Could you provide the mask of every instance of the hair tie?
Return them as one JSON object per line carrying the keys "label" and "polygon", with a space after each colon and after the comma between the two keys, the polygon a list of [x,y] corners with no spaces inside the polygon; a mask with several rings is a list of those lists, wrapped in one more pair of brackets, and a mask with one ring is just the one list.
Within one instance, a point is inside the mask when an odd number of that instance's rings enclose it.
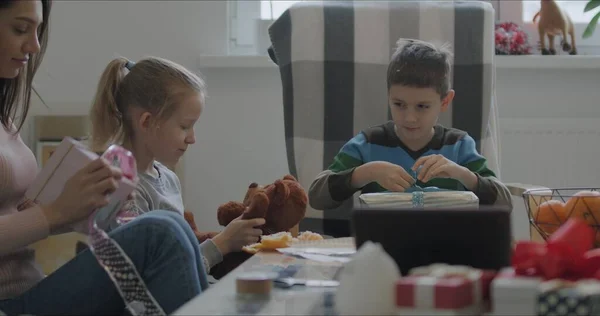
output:
{"label": "hair tie", "polygon": [[135,63],[136,62],[128,61],[127,62],[125,65],[125,69],[126,67],[130,72],[133,67],[134,67]]}

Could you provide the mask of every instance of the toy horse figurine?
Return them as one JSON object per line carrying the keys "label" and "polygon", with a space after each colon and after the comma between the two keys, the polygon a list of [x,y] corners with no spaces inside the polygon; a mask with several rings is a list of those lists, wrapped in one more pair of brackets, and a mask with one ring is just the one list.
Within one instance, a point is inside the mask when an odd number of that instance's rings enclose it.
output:
{"label": "toy horse figurine", "polygon": [[[534,25],[539,16],[538,30],[540,39],[540,48],[542,55],[555,55],[556,51],[554,47],[554,38],[558,35],[562,36],[561,44],[563,51],[567,52],[571,55],[576,55],[577,53],[575,43],[573,22],[566,12],[560,8],[554,0],[541,0],[541,7],[540,11],[536,13],[533,19]],[[567,34],[569,34],[571,40],[571,44],[567,43]],[[546,48],[545,36],[548,36],[548,48]]]}

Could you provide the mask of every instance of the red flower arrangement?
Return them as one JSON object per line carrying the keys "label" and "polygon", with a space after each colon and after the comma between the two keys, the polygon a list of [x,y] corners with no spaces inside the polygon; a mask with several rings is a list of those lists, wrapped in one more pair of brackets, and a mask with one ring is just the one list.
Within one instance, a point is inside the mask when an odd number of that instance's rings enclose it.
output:
{"label": "red flower arrangement", "polygon": [[531,46],[529,43],[527,34],[518,24],[511,22],[506,22],[502,23],[497,23],[495,27],[495,50],[497,55],[526,55],[531,54]]}

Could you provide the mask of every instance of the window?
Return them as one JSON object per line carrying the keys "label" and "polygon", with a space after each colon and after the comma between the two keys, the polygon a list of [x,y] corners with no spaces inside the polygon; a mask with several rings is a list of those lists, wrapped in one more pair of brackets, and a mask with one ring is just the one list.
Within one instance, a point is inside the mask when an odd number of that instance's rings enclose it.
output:
{"label": "window", "polygon": [[[309,0],[282,1],[280,0],[261,0],[261,19],[266,20],[276,20],[286,10],[295,3],[302,1],[311,1]],[[486,0],[489,2],[495,2],[499,0]],[[443,1],[455,1],[453,0],[440,0]],[[397,0],[389,0],[392,1],[399,1]],[[435,1],[441,1],[437,0]]]}
{"label": "window", "polygon": [[[572,0],[567,1],[561,0],[563,1],[556,1],[559,6],[571,17],[573,23],[578,24],[588,24],[591,19],[595,14],[594,11],[590,12],[584,12],[584,7],[588,1],[584,1]],[[523,1],[522,6],[522,22],[531,22],[533,17],[540,9],[540,1]]]}
{"label": "window", "polygon": [[289,1],[266,1],[262,0],[264,1],[260,1],[261,15],[261,20],[276,20],[286,10],[295,3],[303,0]]}
{"label": "window", "polygon": [[[272,21],[277,19],[282,13],[295,3],[308,0],[284,1],[279,0],[263,1],[233,1],[228,1],[230,17],[230,54],[265,54],[269,43],[267,30]],[[534,48],[533,53],[538,54],[537,48],[539,40],[537,28],[532,22],[533,17],[540,7],[540,0],[486,0],[494,6],[499,21],[511,21],[521,25],[528,34],[530,43]],[[586,39],[582,38],[583,31],[596,11],[584,13],[583,10],[588,0],[556,0],[560,7],[566,11],[573,21],[575,30],[575,41],[579,54],[600,55],[600,29],[596,30],[592,37]],[[557,51],[563,53],[557,46]]]}
{"label": "window", "polygon": [[288,1],[277,0],[269,1],[244,1],[228,0],[229,22],[229,55],[253,55],[258,54],[262,55],[266,54],[266,50],[269,45],[268,30],[269,25],[291,6],[295,3],[304,0]]}
{"label": "window", "polygon": [[[574,24],[574,32],[575,42],[579,55],[600,55],[600,32],[598,29],[591,37],[584,39],[582,36],[587,25],[595,13],[595,11],[584,13],[584,8],[588,0],[556,0],[557,4],[569,15]],[[538,48],[539,34],[536,26],[532,21],[534,16],[540,9],[540,0],[524,0],[520,1],[499,1],[499,19],[502,21],[512,21],[521,25],[528,34],[530,44],[532,45],[534,54],[539,54]],[[558,54],[567,54],[558,47],[559,43],[554,44],[557,45],[556,49]],[[568,41],[570,44],[570,37]]]}

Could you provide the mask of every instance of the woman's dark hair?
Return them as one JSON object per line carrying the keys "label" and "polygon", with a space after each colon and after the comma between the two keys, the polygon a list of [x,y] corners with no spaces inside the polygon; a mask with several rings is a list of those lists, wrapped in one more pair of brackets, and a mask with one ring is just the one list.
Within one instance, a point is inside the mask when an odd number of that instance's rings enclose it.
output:
{"label": "woman's dark hair", "polygon": [[[52,4],[52,0],[41,0],[43,11],[43,20],[38,29],[38,40],[40,44],[40,52],[32,55],[28,63],[25,71],[20,72],[16,78],[9,79],[5,78],[0,78],[0,122],[6,130],[11,130],[11,124],[15,124],[17,128],[15,133],[19,132],[23,125],[29,109],[31,96],[33,79],[42,61],[47,46],[50,9]],[[0,10],[8,8],[21,0],[0,0]],[[21,111],[18,124],[15,121],[18,107],[20,107]]]}

